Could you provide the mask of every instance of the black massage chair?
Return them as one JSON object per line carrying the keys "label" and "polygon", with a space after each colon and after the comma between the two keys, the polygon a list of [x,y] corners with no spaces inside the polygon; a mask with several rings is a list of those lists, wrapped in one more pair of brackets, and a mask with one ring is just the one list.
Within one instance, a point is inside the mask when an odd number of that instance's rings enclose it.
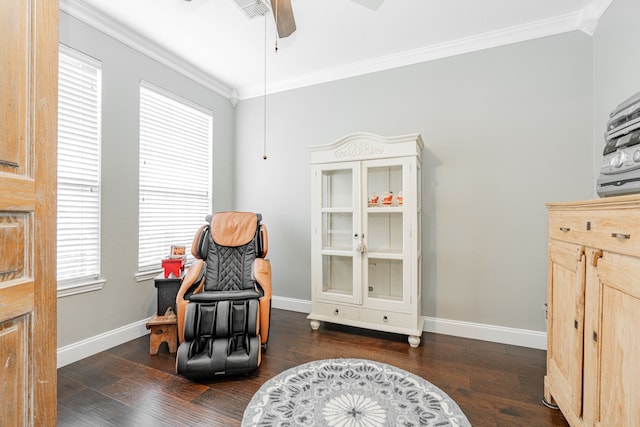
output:
{"label": "black massage chair", "polygon": [[176,369],[178,373],[192,379],[212,377],[218,375],[248,373],[261,365],[261,354],[268,342],[271,305],[271,268],[269,260],[265,259],[268,247],[267,228],[262,224],[260,214],[245,212],[221,212],[207,218],[208,223],[199,229],[192,244],[192,253],[196,259],[186,273],[177,295],[177,309],[179,344],[176,359]]}

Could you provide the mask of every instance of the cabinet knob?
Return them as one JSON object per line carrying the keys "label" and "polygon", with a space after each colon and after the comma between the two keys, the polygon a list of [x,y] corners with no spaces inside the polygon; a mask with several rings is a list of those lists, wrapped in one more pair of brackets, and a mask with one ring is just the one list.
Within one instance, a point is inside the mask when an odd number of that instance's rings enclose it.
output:
{"label": "cabinet knob", "polygon": [[335,309],[333,313],[334,315],[338,315],[339,313],[339,309]]}
{"label": "cabinet knob", "polygon": [[384,317],[383,315],[383,320],[384,322],[388,322],[388,317],[386,314]]}
{"label": "cabinet knob", "polygon": [[560,231],[565,232],[569,232],[570,230],[570,228],[568,227],[560,227]]}

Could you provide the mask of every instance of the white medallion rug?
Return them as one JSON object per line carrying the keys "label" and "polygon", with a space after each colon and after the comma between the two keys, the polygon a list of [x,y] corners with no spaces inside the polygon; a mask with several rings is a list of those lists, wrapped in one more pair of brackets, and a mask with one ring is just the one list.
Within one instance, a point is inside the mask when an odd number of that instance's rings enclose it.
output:
{"label": "white medallion rug", "polygon": [[328,426],[351,427],[403,426],[470,426],[469,421],[459,407],[446,393],[427,381],[411,373],[387,364],[361,359],[332,359],[311,362],[286,370],[264,383],[254,396],[245,410],[242,426]]}

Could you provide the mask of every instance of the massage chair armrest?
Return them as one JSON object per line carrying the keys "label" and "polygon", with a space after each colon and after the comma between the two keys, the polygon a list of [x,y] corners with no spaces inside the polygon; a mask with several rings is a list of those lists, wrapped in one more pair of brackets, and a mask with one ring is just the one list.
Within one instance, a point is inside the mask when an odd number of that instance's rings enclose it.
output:
{"label": "massage chair armrest", "polygon": [[258,290],[262,296],[259,298],[260,304],[260,324],[261,344],[266,345],[268,340],[272,293],[272,282],[270,261],[268,259],[260,258],[256,258],[253,267],[253,272],[257,285]]}
{"label": "massage chair armrest", "polygon": [[183,336],[184,323],[185,309],[189,301],[189,297],[193,294],[199,293],[203,290],[206,269],[204,261],[199,259],[196,259],[189,268],[182,281],[176,297],[177,323],[179,343],[183,342],[184,334]]}

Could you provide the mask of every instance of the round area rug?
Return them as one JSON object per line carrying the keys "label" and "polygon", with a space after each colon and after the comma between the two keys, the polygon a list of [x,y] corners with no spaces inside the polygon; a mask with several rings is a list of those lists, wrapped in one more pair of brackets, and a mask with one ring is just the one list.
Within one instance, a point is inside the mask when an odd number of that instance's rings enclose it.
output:
{"label": "round area rug", "polygon": [[470,426],[469,421],[459,407],[446,393],[427,381],[411,373],[387,364],[361,359],[332,359],[311,362],[286,370],[264,383],[254,396],[245,410],[242,426],[329,426],[352,427],[403,426]]}

